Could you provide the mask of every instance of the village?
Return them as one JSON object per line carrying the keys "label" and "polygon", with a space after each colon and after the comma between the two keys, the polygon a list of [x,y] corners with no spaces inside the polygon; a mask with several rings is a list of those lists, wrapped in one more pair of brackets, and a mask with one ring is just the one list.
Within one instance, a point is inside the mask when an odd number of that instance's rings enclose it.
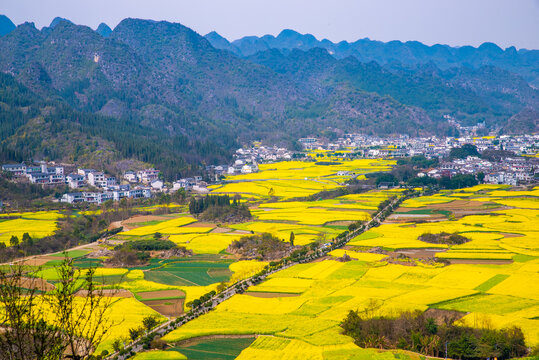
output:
{"label": "village", "polygon": [[[402,158],[420,156],[430,159],[438,159],[438,164],[416,175],[420,177],[428,176],[436,179],[462,174],[479,175],[484,183],[514,185],[527,184],[536,181],[539,177],[539,159],[535,155],[538,150],[539,135],[468,137],[455,138],[449,137],[442,138],[437,137],[412,138],[405,135],[386,138],[362,134],[347,134],[333,141],[322,138],[302,138],[298,140],[305,151],[318,151],[317,156],[323,156],[324,152],[332,151],[341,158]],[[157,193],[171,193],[183,189],[192,193],[209,194],[208,185],[221,182],[226,176],[259,172],[258,164],[290,160],[305,156],[304,152],[291,151],[283,147],[273,146],[264,146],[256,142],[252,146],[237,149],[233,156],[233,162],[229,164],[206,166],[206,174],[179,179],[167,184],[161,176],[159,170],[152,168],[135,171],[125,171],[120,179],[94,169],[78,168],[74,171],[66,174],[66,167],[53,163],[40,162],[35,164],[2,164],[2,171],[16,179],[45,186],[67,186],[71,191],[63,194],[58,201],[72,204],[79,203],[101,204],[109,200],[118,201],[124,198],[148,198]],[[469,143],[482,153],[489,151],[512,155],[491,159],[475,156],[468,156],[464,158],[450,158],[451,149],[460,147]]]}
{"label": "village", "polygon": [[[404,158],[418,156],[423,156],[427,159],[439,159],[438,164],[427,171],[418,173],[418,177],[427,176],[437,179],[446,176],[451,177],[458,174],[481,174],[484,183],[513,185],[530,183],[536,181],[539,177],[539,159],[536,155],[539,151],[539,135],[527,135],[511,136],[507,135],[478,137],[468,136],[456,138],[452,137],[426,137],[412,138],[406,135],[386,138],[361,134],[347,134],[333,141],[321,138],[303,138],[298,140],[305,150],[332,151],[341,151],[338,156],[357,158]],[[458,158],[450,158],[451,149],[462,147],[464,145],[472,145],[481,153],[489,152],[498,155],[497,159],[474,156],[468,156],[464,159]]]}

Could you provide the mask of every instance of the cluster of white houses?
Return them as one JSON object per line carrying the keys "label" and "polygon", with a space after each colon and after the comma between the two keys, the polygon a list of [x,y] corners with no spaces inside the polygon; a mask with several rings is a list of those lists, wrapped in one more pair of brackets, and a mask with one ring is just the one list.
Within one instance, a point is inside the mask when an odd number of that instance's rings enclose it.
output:
{"label": "cluster of white houses", "polygon": [[458,174],[475,174],[482,173],[486,176],[483,178],[484,183],[513,185],[526,184],[536,181],[539,176],[539,160],[532,158],[527,159],[522,157],[518,158],[504,158],[497,162],[493,162],[473,156],[469,156],[465,159],[456,159],[440,163],[438,167],[430,170],[424,173],[419,173],[418,176],[427,176],[435,178],[439,178],[443,176],[452,176]]}
{"label": "cluster of white houses", "polygon": [[118,201],[124,198],[148,198],[152,196],[150,188],[138,187],[131,189],[129,185],[118,185],[117,189],[100,192],[81,192],[65,193],[59,201],[72,204],[85,202],[99,205],[109,200]]}
{"label": "cluster of white houses", "polygon": [[159,174],[159,170],[153,169],[148,169],[135,172],[127,172],[123,177],[131,183],[129,184],[120,185],[115,177],[93,169],[86,169],[80,168],[75,172],[64,175],[65,168],[61,166],[49,166],[45,162],[38,165],[14,164],[6,164],[2,165],[2,171],[10,173],[17,177],[26,177],[30,183],[50,186],[61,185],[66,185],[73,189],[84,188],[90,186],[101,189],[103,191],[91,191],[73,192],[64,194],[60,201],[70,203],[79,203],[83,202],[101,204],[108,200],[118,201],[123,198],[146,198],[151,197],[151,189],[158,189],[162,188],[162,181],[158,180]]}
{"label": "cluster of white houses", "polygon": [[4,164],[2,167],[2,171],[9,172],[18,177],[26,177],[30,182],[35,184],[58,185],[64,185],[66,182],[64,174],[64,168],[57,166],[50,167],[46,164],[43,164],[28,166],[24,164]]}
{"label": "cluster of white houses", "polygon": [[518,155],[527,155],[539,153],[539,134],[527,135],[517,135],[511,136],[507,135],[479,137],[469,136],[457,137],[420,137],[414,138],[404,135],[389,137],[383,137],[361,134],[345,134],[340,138],[331,142],[327,139],[311,137],[298,139],[298,142],[307,150],[315,149],[322,150],[353,150],[348,153],[343,153],[343,157],[356,155],[362,157],[372,158],[385,157],[391,157],[395,158],[422,155],[428,158],[443,158],[448,156],[452,148],[461,146],[465,144],[474,144],[480,152],[487,150],[497,150],[501,149],[511,151]]}
{"label": "cluster of white houses", "polygon": [[237,149],[234,155],[234,163],[230,165],[207,166],[206,170],[210,173],[214,173],[217,177],[227,175],[244,174],[255,173],[259,171],[258,164],[260,163],[291,160],[293,153],[285,148],[274,146],[267,146],[258,145],[248,148],[243,148]]}
{"label": "cluster of white houses", "polygon": [[[2,165],[2,171],[11,173],[15,176],[28,178],[29,182],[34,184],[51,185],[67,185],[73,189],[89,186],[106,189],[116,186],[119,183],[115,177],[93,169],[88,169],[80,168],[75,172],[64,175],[64,166],[49,166],[45,162],[38,165],[27,165],[23,164],[6,164]],[[130,183],[138,183],[148,185],[157,180],[159,176],[159,170],[153,169],[147,169],[135,172],[126,172],[123,177]]]}

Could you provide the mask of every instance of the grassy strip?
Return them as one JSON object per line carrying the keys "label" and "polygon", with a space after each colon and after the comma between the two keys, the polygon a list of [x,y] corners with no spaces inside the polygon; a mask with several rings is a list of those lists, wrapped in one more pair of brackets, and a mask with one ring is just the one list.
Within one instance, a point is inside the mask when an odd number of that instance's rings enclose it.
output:
{"label": "grassy strip", "polygon": [[497,274],[474,289],[482,292],[486,292],[509,277],[511,275],[505,274]]}
{"label": "grassy strip", "polygon": [[148,301],[163,300],[167,300],[184,299],[187,297],[185,296],[179,296],[165,297],[147,298],[142,298],[137,294],[139,293],[134,293],[135,298],[140,301],[143,302]]}

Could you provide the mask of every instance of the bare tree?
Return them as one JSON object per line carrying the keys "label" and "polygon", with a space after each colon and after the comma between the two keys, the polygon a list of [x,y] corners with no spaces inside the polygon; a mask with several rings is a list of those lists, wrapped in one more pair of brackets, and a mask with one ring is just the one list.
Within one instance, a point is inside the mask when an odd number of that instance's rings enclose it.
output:
{"label": "bare tree", "polygon": [[52,291],[42,293],[46,288],[46,281],[38,277],[28,277],[29,268],[22,265],[13,265],[0,270],[0,308],[4,309],[0,314],[0,358],[11,360],[88,359],[112,325],[107,316],[113,299],[95,284],[95,268],[77,270],[73,265],[73,261],[66,256],[57,270],[58,274],[58,281]]}
{"label": "bare tree", "polygon": [[52,359],[56,355],[62,354],[59,348],[59,339],[55,337],[55,331],[44,321],[42,312],[45,307],[45,298],[39,295],[39,284],[38,279],[25,278],[28,269],[22,265],[15,265],[5,269],[0,269],[0,305],[2,309],[0,313],[0,325],[2,329],[0,336],[0,358],[12,360],[39,359]]}

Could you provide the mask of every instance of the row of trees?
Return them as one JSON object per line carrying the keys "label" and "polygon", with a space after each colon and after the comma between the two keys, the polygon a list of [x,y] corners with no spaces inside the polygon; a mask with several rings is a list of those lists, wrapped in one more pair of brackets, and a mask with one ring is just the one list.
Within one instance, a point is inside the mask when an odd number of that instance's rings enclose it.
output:
{"label": "row of trees", "polygon": [[189,210],[191,214],[198,215],[201,220],[212,221],[218,221],[230,223],[235,222],[246,221],[252,217],[247,205],[241,203],[240,196],[236,195],[232,198],[228,195],[208,195],[204,197],[192,197],[189,204]]}
{"label": "row of trees", "polygon": [[441,178],[437,179],[426,176],[422,177],[415,177],[409,180],[407,183],[408,186],[419,187],[437,187],[441,189],[457,189],[474,186],[484,179],[484,173],[478,173],[477,175],[469,174],[458,174],[451,177],[447,176],[442,176]]}
{"label": "row of trees", "polygon": [[230,195],[209,195],[202,197],[192,197],[189,204],[189,210],[191,214],[199,214],[203,212],[210,207],[217,206],[236,206],[240,204],[240,200],[239,196],[235,196],[231,199]]}

